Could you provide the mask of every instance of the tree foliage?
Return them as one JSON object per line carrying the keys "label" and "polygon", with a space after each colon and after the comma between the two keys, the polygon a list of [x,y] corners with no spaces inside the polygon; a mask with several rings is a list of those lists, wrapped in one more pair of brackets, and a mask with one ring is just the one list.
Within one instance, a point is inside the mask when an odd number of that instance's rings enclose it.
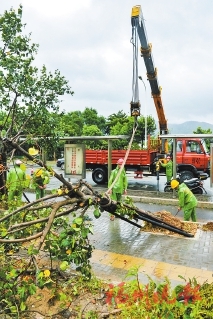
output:
{"label": "tree foliage", "polygon": [[112,129],[117,123],[124,124],[127,122],[127,115],[123,112],[125,111],[119,111],[116,115],[116,113],[111,114],[107,119],[106,126],[107,126],[106,133],[109,134],[110,134],[110,133]]}
{"label": "tree foliage", "polygon": [[101,135],[105,134],[106,128],[106,120],[104,116],[102,116],[98,115],[98,111],[92,108],[90,108],[86,107],[84,111],[82,113],[83,118],[84,122],[84,126],[89,125],[89,126],[94,125],[96,125],[99,129],[101,132],[100,136]]}
{"label": "tree foliage", "polygon": [[[124,113],[120,111],[116,114],[113,114],[108,117],[107,122],[107,129],[110,135],[127,135],[131,137],[133,129],[135,125],[135,118],[130,116],[128,116]],[[137,118],[137,129],[135,134],[134,141],[132,145],[132,149],[140,149],[144,147],[145,137],[145,117],[142,116]],[[155,119],[151,116],[147,116],[147,136],[149,135],[153,135],[156,129]],[[117,140],[113,141],[113,148],[116,149],[123,149],[127,147],[129,142],[128,139],[124,139],[126,140]]]}
{"label": "tree foliage", "polygon": [[84,120],[82,116],[82,112],[80,111],[74,111],[72,112],[64,113],[60,118],[58,117],[59,122],[60,120],[60,131],[61,137],[68,136],[80,136],[82,135],[82,131],[84,124]]}
{"label": "tree foliage", "polygon": [[[20,5],[17,12],[12,9],[4,12],[0,19],[0,34],[1,38],[0,55],[0,107],[2,111],[7,113],[2,124],[1,129],[6,131],[7,138],[13,137],[17,140],[22,135],[29,137],[37,137],[42,136],[41,146],[45,145],[46,148],[54,145],[54,138],[58,138],[58,119],[50,114],[59,114],[60,97],[66,94],[74,94],[64,76],[61,75],[59,69],[49,73],[44,64],[40,70],[34,64],[36,56],[38,52],[38,44],[31,42],[31,34],[24,36],[24,31],[25,25],[22,21],[22,6]],[[49,140],[50,136],[53,138],[50,144]]]}
{"label": "tree foliage", "polygon": [[[82,132],[83,136],[89,136],[93,137],[98,136],[103,136],[103,134],[102,132],[97,125],[84,125],[83,128]],[[87,149],[99,149],[103,147],[103,146],[105,142],[107,148],[107,143],[102,140],[90,139],[92,140],[86,140],[85,142],[87,146]]]}
{"label": "tree foliage", "polygon": [[[194,134],[212,134],[212,130],[210,129],[206,129],[208,130],[203,129],[200,127],[199,127],[195,130],[197,131],[193,131]],[[206,144],[208,148],[209,150],[210,148],[211,139],[205,139]]]}
{"label": "tree foliage", "polygon": [[[67,136],[98,136],[113,135],[127,135],[131,137],[134,125],[135,118],[127,115],[123,111],[119,111],[116,115],[116,113],[111,114],[108,118],[98,115],[98,111],[92,108],[87,108],[87,106],[83,112],[79,111],[75,111],[67,113],[64,113],[60,120],[60,131],[62,137]],[[145,135],[145,117],[142,116],[138,118],[138,126],[133,144],[131,149],[140,149],[144,147]],[[86,144],[86,148],[91,149],[107,149],[107,142],[103,140],[95,141],[95,143],[90,140],[86,140],[84,141],[80,140],[77,142]],[[151,116],[147,116],[147,135],[154,135],[156,128],[155,119]],[[124,149],[128,146],[129,140],[125,139],[123,140],[114,140],[112,144],[114,149]]]}

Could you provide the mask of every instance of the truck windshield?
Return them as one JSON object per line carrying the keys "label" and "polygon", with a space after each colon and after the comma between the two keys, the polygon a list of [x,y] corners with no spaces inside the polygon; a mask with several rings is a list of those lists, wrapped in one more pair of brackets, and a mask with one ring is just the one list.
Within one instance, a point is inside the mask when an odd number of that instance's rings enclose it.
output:
{"label": "truck windshield", "polygon": [[203,140],[202,138],[201,143],[203,146],[205,153],[209,153],[208,149],[206,145],[206,143],[204,139]]}

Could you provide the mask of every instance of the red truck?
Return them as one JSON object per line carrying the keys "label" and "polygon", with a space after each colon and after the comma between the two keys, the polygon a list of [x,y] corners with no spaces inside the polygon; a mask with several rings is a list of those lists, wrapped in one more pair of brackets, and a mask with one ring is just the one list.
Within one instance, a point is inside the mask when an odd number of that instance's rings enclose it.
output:
{"label": "red truck", "polygon": [[[210,156],[204,139],[196,138],[181,138],[177,140],[177,151],[176,156],[177,168],[177,172],[180,173],[183,179],[189,179],[194,177],[198,177],[203,173],[210,174]],[[147,150],[130,150],[125,166],[126,171],[133,171],[136,178],[141,178],[144,175],[156,176],[156,163],[160,158],[164,158],[166,155],[158,153],[157,149],[152,149],[149,142],[149,146]],[[108,150],[86,150],[86,169],[91,169],[93,181],[98,184],[105,184],[108,180]],[[112,150],[111,157],[112,155],[112,169],[116,168],[117,159],[125,157],[126,150]],[[64,168],[64,158],[58,160],[56,165],[59,167]],[[164,176],[165,170],[162,166],[159,173]]]}
{"label": "red truck", "polygon": [[[181,174],[183,180],[195,177],[199,177],[202,173],[207,173],[209,176],[210,170],[210,157],[204,140],[192,138],[193,139],[177,139],[177,146],[176,160],[177,164],[177,172]],[[126,171],[133,171],[136,178],[142,178],[143,175],[147,175],[156,176],[156,163],[159,158],[163,158],[166,156],[158,153],[157,150],[130,150],[125,166]],[[106,183],[108,179],[108,150],[86,150],[86,169],[92,169],[92,178],[95,183],[100,184]],[[116,168],[116,163],[119,158],[124,158],[127,150],[112,150],[112,169]],[[165,170],[162,166],[160,169],[160,174],[165,174]]]}

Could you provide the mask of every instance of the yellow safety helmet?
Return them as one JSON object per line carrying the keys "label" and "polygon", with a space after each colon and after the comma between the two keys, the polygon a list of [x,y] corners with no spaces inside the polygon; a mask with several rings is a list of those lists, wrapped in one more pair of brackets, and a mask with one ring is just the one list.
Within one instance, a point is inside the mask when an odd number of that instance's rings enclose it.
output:
{"label": "yellow safety helmet", "polygon": [[179,182],[176,180],[172,180],[171,183],[171,188],[174,189],[178,187],[179,186]]}
{"label": "yellow safety helmet", "polygon": [[38,177],[42,175],[42,168],[40,168],[35,171],[35,176]]}
{"label": "yellow safety helmet", "polygon": [[38,154],[39,152],[39,150],[38,150],[33,147],[28,149],[28,153],[32,156],[34,156]]}

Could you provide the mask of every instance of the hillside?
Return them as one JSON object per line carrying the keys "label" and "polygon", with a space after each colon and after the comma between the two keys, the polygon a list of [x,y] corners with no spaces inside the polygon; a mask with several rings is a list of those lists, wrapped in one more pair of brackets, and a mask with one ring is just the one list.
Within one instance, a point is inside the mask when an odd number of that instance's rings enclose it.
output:
{"label": "hillside", "polygon": [[172,134],[190,134],[194,132],[192,131],[196,131],[198,127],[202,127],[201,128],[206,130],[209,129],[213,132],[213,124],[212,124],[205,122],[192,121],[188,121],[180,124],[173,124],[169,123],[168,125],[169,127],[169,133]]}

